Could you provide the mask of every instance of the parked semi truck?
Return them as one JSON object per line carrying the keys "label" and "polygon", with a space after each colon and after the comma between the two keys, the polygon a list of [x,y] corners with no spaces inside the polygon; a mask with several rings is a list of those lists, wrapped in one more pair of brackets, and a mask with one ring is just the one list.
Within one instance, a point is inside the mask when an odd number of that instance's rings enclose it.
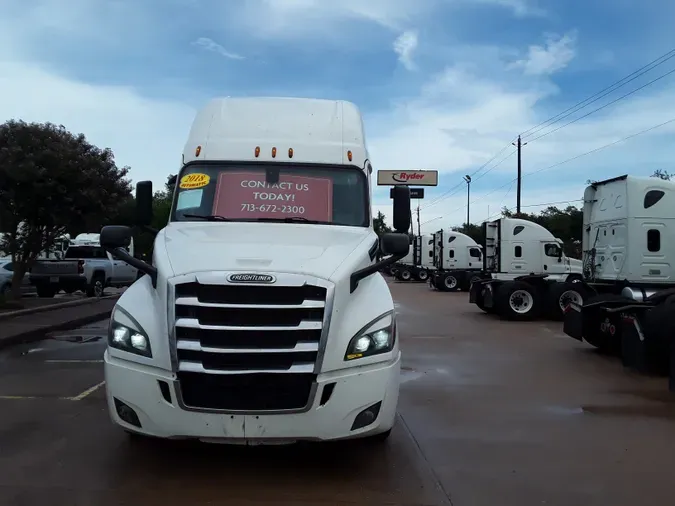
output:
{"label": "parked semi truck", "polygon": [[564,331],[569,336],[606,351],[621,353],[625,364],[639,369],[666,372],[672,363],[671,388],[675,390],[675,346],[672,341],[675,334],[675,283],[675,183],[655,178],[624,176],[594,183],[587,187],[584,194],[583,225],[583,251],[584,281],[581,287],[589,293],[583,304],[571,303],[565,316]]}
{"label": "parked semi truck", "polygon": [[484,245],[483,272],[489,277],[472,283],[469,300],[488,313],[495,313],[506,319],[527,321],[543,316],[553,319],[562,319],[565,308],[570,301],[583,302],[583,296],[578,284],[582,279],[582,261],[565,256],[563,249],[563,242],[555,237],[543,226],[528,220],[512,218],[503,218],[483,223]]}
{"label": "parked semi truck", "polygon": [[429,235],[416,236],[412,237],[411,249],[405,257],[395,264],[393,274],[398,280],[405,281],[410,281],[412,280],[425,282],[428,280],[430,271],[434,268],[433,261],[433,237]]}
{"label": "parked semi truck", "polygon": [[481,279],[481,271],[483,266],[482,257],[482,247],[468,235],[455,231],[442,229],[433,234],[433,261],[434,267],[429,280],[430,286],[442,291],[449,291],[468,290],[472,282]]}
{"label": "parked semi truck", "polygon": [[[372,168],[360,112],[352,102],[290,98],[216,98],[196,115],[186,144],[168,223],[154,239],[152,265],[131,257],[124,249],[132,235],[128,226],[103,227],[100,241],[113,255],[146,273],[120,297],[113,311],[104,362],[107,399],[112,420],[130,433],[167,438],[194,438],[206,441],[256,444],[371,437],[379,442],[386,439],[394,424],[399,390],[400,364],[399,335],[391,292],[378,270],[404,257],[409,252],[410,192],[406,185],[393,187],[393,226],[399,232],[377,236],[373,228],[371,189]],[[152,213],[152,183],[140,182],[137,186],[138,223],[149,226]]]}

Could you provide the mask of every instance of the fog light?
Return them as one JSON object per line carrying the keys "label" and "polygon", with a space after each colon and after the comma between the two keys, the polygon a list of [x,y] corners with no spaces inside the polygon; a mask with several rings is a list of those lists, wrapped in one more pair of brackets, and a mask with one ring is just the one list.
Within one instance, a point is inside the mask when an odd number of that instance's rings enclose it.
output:
{"label": "fog light", "polygon": [[114,398],[114,403],[116,411],[119,417],[125,422],[138,428],[142,428],[140,421],[137,415],[133,409],[118,399]]}
{"label": "fog light", "polygon": [[381,401],[365,409],[357,415],[355,419],[351,428],[352,431],[365,427],[375,422],[379,414],[381,406]]}

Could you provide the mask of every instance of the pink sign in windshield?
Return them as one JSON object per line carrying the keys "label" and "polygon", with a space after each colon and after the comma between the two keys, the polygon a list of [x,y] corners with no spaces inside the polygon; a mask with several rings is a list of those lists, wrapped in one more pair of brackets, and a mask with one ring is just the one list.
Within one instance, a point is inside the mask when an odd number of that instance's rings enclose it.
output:
{"label": "pink sign in windshield", "polygon": [[272,218],[301,217],[311,220],[332,222],[333,189],[332,179],[281,174],[278,183],[271,184],[266,182],[264,173],[252,172],[223,172],[218,176],[213,214],[233,219],[252,218]]}

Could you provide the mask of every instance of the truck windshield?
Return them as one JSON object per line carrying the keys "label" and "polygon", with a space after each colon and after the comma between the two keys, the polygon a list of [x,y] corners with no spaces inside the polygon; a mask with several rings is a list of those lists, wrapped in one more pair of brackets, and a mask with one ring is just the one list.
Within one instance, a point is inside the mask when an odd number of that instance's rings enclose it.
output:
{"label": "truck windshield", "polygon": [[[369,226],[368,200],[369,196],[367,179],[363,171],[355,167],[307,165],[303,164],[213,165],[188,165],[178,176],[171,221],[200,221],[207,218],[213,221],[275,221],[291,223],[308,223],[365,227]],[[269,183],[267,170],[279,170],[278,182]]]}

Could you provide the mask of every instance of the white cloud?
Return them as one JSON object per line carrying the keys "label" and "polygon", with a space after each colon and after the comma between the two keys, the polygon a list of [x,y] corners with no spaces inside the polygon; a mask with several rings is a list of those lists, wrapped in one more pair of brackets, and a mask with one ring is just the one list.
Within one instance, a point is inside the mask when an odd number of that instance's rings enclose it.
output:
{"label": "white cloud", "polygon": [[0,110],[3,114],[2,121],[12,118],[40,122],[51,122],[63,125],[74,133],[84,133],[90,142],[101,147],[110,147],[114,152],[118,165],[128,165],[132,168],[130,175],[134,180],[151,179],[155,185],[163,185],[169,173],[176,173],[180,165],[180,158],[195,111],[188,105],[145,98],[128,88],[117,86],[98,86],[72,80],[50,73],[35,65],[0,61]]}
{"label": "white cloud", "polygon": [[201,37],[194,41],[193,44],[202,48],[205,50],[215,52],[228,59],[241,60],[245,59],[245,57],[227,50],[221,45],[209,38]]}
{"label": "white cloud", "polygon": [[575,55],[576,33],[572,32],[561,36],[553,35],[547,36],[545,45],[531,45],[528,50],[527,58],[516,61],[511,66],[511,68],[521,68],[526,75],[550,75],[565,68],[574,59]]}
{"label": "white cloud", "polygon": [[413,70],[416,68],[413,60],[413,55],[418,45],[418,32],[409,30],[402,33],[393,43],[393,50],[398,56],[399,61],[403,64],[406,69]]}

